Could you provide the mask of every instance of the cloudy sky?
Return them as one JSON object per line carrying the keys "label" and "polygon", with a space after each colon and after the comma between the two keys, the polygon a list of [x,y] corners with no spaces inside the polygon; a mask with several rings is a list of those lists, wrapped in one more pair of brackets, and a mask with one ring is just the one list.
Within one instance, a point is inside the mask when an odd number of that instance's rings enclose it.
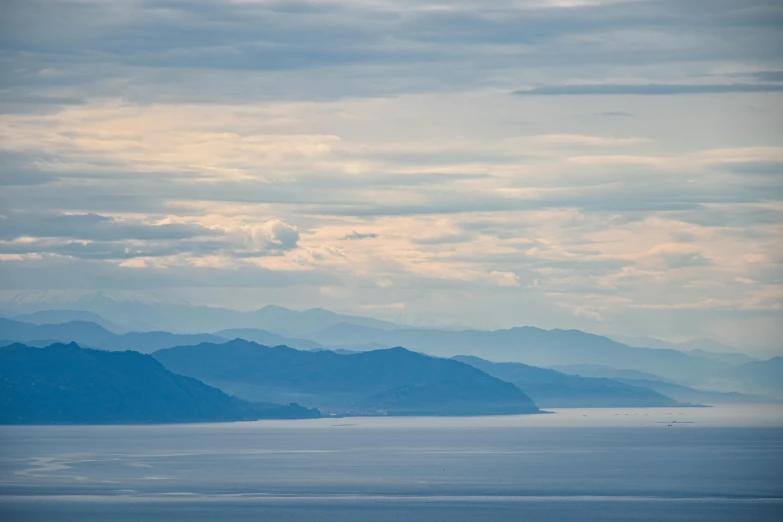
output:
{"label": "cloudy sky", "polygon": [[190,1],[96,0],[65,1],[3,0],[0,15],[0,296],[6,301],[21,293],[76,295],[102,290],[124,297],[192,302],[246,309],[272,303],[302,309],[315,306],[410,323],[494,328],[525,324],[677,339],[705,336],[740,345],[774,344],[783,333],[783,57],[783,5],[777,0],[449,0]]}

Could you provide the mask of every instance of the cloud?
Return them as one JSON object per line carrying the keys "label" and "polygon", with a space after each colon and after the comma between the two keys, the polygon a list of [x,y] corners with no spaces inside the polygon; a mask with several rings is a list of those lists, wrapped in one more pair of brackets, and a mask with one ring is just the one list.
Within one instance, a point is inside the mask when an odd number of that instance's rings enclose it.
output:
{"label": "cloud", "polygon": [[497,285],[502,286],[510,286],[515,287],[519,286],[519,277],[515,273],[511,272],[492,271],[490,273],[490,277]]}
{"label": "cloud", "polygon": [[660,335],[661,324],[674,336],[733,335],[738,339],[779,338],[778,293],[759,291],[780,284],[781,152],[780,148],[780,4],[770,1],[549,2],[413,1],[248,2],[166,1],[9,2],[1,21],[0,120],[0,276],[8,288],[124,289],[133,297],[157,288],[166,298],[193,297],[206,304],[255,306],[276,302],[297,308],[319,306],[357,313],[368,310],[392,320],[497,328],[529,323],[547,327],[600,328],[633,335]]}
{"label": "cloud", "polygon": [[546,135],[534,136],[528,139],[538,143],[552,145],[581,145],[605,147],[610,146],[621,146],[642,144],[651,142],[652,140],[645,138],[628,137],[624,138],[584,135],[566,134],[550,134]]}
{"label": "cloud", "polygon": [[744,76],[749,77],[755,79],[759,81],[768,82],[783,82],[783,71],[761,71],[750,73],[744,74]]}
{"label": "cloud", "polygon": [[105,289],[150,290],[173,288],[193,288],[201,290],[220,287],[229,288],[274,288],[307,285],[323,285],[337,283],[335,276],[322,271],[282,270],[273,270],[255,265],[245,265],[228,269],[216,267],[199,267],[186,264],[172,267],[149,266],[137,267],[125,267],[95,260],[59,258],[43,258],[20,261],[5,261],[0,264],[0,277],[4,282],[4,290],[101,290]]}
{"label": "cloud", "polygon": [[355,231],[351,231],[353,232],[340,238],[342,240],[354,240],[373,239],[377,238],[379,234],[373,233],[360,233]]}
{"label": "cloud", "polygon": [[136,219],[119,219],[97,214],[46,214],[14,213],[0,218],[0,254],[13,255],[50,254],[85,259],[119,260],[152,257],[183,256],[200,257],[218,255],[234,258],[249,258],[278,255],[297,248],[299,239],[299,229],[276,218],[258,224],[223,227],[208,227],[195,223],[151,223]]}
{"label": "cloud", "polygon": [[695,252],[691,252],[689,253],[670,253],[665,255],[665,262],[669,269],[674,269],[700,267],[708,266],[712,264],[712,261],[704,257],[701,253]]}
{"label": "cloud", "polygon": [[742,93],[772,93],[783,92],[783,85],[767,84],[642,84],[638,85],[632,84],[583,84],[581,85],[554,85],[535,87],[528,89],[516,90],[512,94],[523,96],[570,96],[593,95],[613,96],[622,95],[639,95],[666,96],[690,94],[719,94]]}
{"label": "cloud", "polygon": [[598,115],[606,117],[633,117],[634,115],[630,113],[622,111],[603,111],[605,112],[598,113]]}
{"label": "cloud", "polygon": [[118,219],[93,213],[83,214],[41,214],[25,212],[17,212],[4,216],[0,216],[0,240],[12,240],[27,236],[42,238],[65,238],[100,241],[135,240],[174,240],[198,237],[212,237],[221,235],[221,231],[190,223],[151,223],[136,219]]}

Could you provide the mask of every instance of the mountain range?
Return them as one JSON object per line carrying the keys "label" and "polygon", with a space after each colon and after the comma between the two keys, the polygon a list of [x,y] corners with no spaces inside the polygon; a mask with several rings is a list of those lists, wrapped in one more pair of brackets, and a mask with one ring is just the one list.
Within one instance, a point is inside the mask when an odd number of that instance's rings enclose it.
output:
{"label": "mountain range", "polygon": [[724,363],[670,349],[659,349],[630,347],[604,337],[575,330],[546,330],[533,327],[520,327],[503,330],[489,331],[468,330],[452,331],[425,329],[407,329],[385,330],[342,323],[305,337],[327,346],[348,346],[375,343],[387,346],[404,346],[409,349],[443,357],[470,354],[479,356],[488,360],[518,362],[541,367],[570,364],[602,365],[648,372],[685,383],[705,382],[728,366]]}
{"label": "mountain range", "polygon": [[153,356],[171,371],[199,379],[245,399],[272,402],[295,402],[331,413],[409,415],[477,415],[535,413],[539,411],[533,401],[515,386],[458,361],[432,357],[400,348],[396,348],[343,355],[328,351],[302,351],[283,346],[269,347],[242,340],[235,340],[224,344],[207,343],[166,349],[155,352]]}
{"label": "mountain range", "polygon": [[242,339],[264,345],[269,346],[277,346],[282,345],[301,350],[319,350],[326,349],[324,346],[311,340],[286,337],[269,331],[256,328],[237,328],[233,329],[222,330],[214,333],[218,337],[229,340],[236,339]]}
{"label": "mountain range", "polygon": [[110,323],[118,326],[121,330],[107,329],[115,331],[166,331],[177,333],[202,333],[237,328],[257,328],[270,331],[288,337],[295,337],[321,330],[340,323],[347,323],[381,329],[393,329],[401,326],[396,324],[371,318],[340,314],[327,310],[316,308],[303,311],[297,311],[272,305],[251,311],[245,311],[187,304],[117,300],[101,292],[72,301],[62,301],[26,302],[18,300],[0,314],[7,317],[40,314],[72,314],[66,321],[83,319],[73,314],[80,312],[88,312],[99,315]]}
{"label": "mountain range", "polygon": [[714,382],[723,389],[738,390],[754,393],[760,393],[778,398],[783,398],[783,357],[775,357],[765,361],[752,361],[739,366],[731,367],[726,369],[716,376]]}
{"label": "mountain range", "polygon": [[603,366],[579,365],[566,365],[553,368],[565,374],[587,377],[611,379],[615,381],[633,386],[647,388],[681,402],[713,405],[718,404],[745,404],[763,402],[769,402],[769,398],[732,391],[728,392],[700,389],[681,385],[652,374],[633,370],[619,369]]}
{"label": "mountain range", "polygon": [[210,334],[175,334],[161,331],[145,332],[132,332],[121,334],[114,334],[96,323],[81,321],[75,321],[59,324],[37,324],[27,323],[0,318],[0,339],[18,342],[30,342],[38,344],[42,341],[75,342],[86,347],[116,351],[131,350],[143,353],[148,353],[162,348],[186,344],[197,344],[203,342],[224,342],[226,339]]}
{"label": "mountain range", "polygon": [[60,324],[75,321],[94,323],[111,332],[117,334],[125,333],[129,330],[108,320],[96,313],[78,310],[43,310],[32,313],[16,315],[9,318],[15,321],[40,325],[49,324]]}
{"label": "mountain range", "polygon": [[591,378],[565,374],[555,370],[535,367],[519,363],[495,363],[473,356],[458,356],[453,359],[463,362],[483,371],[490,375],[511,383],[518,387],[534,400],[539,407],[547,408],[578,407],[584,408],[599,407],[663,407],[684,405],[675,400],[649,388],[634,385],[607,378]]}
{"label": "mountain range", "polygon": [[[93,312],[66,310],[49,310],[15,317],[25,320],[0,319],[0,346],[17,342],[40,347],[59,342],[78,342],[81,346],[109,350],[130,350],[146,353],[173,347],[198,345],[202,343],[221,344],[238,337],[265,346],[285,346],[299,350],[334,352],[339,355],[351,355],[356,352],[375,351],[392,346],[403,346],[413,351],[446,358],[472,355],[484,359],[486,364],[498,361],[523,363],[530,371],[539,370],[536,382],[511,379],[545,407],[584,404],[623,404],[620,396],[625,392],[630,401],[634,394],[624,387],[641,388],[670,400],[693,403],[754,402],[761,399],[748,393],[776,397],[782,396],[776,360],[742,362],[741,354],[703,352],[696,348],[687,353],[668,348],[646,348],[630,347],[607,338],[575,330],[546,330],[530,327],[491,331],[464,330],[459,331],[407,328],[380,321],[382,328],[342,322],[296,337],[285,336],[270,330],[285,331],[282,325],[294,330],[304,330],[352,317],[324,311],[297,312],[278,307],[267,307],[261,310],[271,330],[250,327],[219,330],[213,333],[180,334],[163,331],[115,333],[123,328]],[[592,378],[612,379],[612,383],[586,381],[577,386],[577,382],[563,383],[564,374]],[[653,395],[636,395],[636,405],[651,404],[662,399]],[[258,384],[232,382],[227,385],[233,394],[242,386],[242,394]],[[47,321],[75,318],[91,318],[102,324],[79,319],[57,324],[38,324]],[[357,397],[352,395],[352,403],[334,402],[335,408],[358,407]],[[290,328],[291,323],[303,317],[309,317],[305,327]],[[555,400],[557,386],[564,386],[562,399]],[[542,367],[547,367],[561,372],[545,374]],[[496,376],[497,367],[486,372]],[[283,394],[276,398],[283,400],[289,395]],[[568,386],[576,386],[569,395]],[[249,395],[256,397],[256,388]],[[276,316],[280,323],[271,320]]]}
{"label": "mountain range", "polygon": [[120,423],[165,423],[252,420],[264,418],[306,418],[319,416],[319,412],[294,405],[254,404],[228,395],[195,379],[174,374],[150,356],[131,351],[109,352],[82,348],[73,343],[37,348],[18,344],[0,348],[0,424],[97,424]]}
{"label": "mountain range", "polygon": [[728,364],[737,365],[753,361],[755,359],[743,353],[738,353],[735,348],[718,342],[711,339],[693,339],[688,341],[676,343],[669,342],[654,338],[621,336],[613,335],[609,338],[628,346],[637,347],[667,349],[673,349],[694,355],[711,359]]}

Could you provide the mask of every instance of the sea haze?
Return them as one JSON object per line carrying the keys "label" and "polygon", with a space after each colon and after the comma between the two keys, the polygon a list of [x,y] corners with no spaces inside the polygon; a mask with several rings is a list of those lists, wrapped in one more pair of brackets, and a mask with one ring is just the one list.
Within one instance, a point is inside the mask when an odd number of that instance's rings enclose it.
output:
{"label": "sea haze", "polygon": [[291,421],[266,421],[214,424],[132,426],[0,427],[0,477],[3,520],[314,520],[322,521],[541,520],[680,520],[685,521],[780,520],[783,504],[783,411],[773,406],[726,406],[711,408],[571,409],[545,415],[433,418],[332,418]]}

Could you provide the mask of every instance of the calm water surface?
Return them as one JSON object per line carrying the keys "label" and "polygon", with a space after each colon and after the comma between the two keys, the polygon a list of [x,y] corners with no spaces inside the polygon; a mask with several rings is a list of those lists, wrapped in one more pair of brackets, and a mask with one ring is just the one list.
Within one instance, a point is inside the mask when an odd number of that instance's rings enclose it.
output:
{"label": "calm water surface", "polygon": [[0,520],[135,521],[140,520],[421,521],[612,520],[783,521],[783,410],[775,407],[738,406],[722,408],[561,410],[549,415],[464,418],[355,418],[164,426],[5,427],[0,429]]}

